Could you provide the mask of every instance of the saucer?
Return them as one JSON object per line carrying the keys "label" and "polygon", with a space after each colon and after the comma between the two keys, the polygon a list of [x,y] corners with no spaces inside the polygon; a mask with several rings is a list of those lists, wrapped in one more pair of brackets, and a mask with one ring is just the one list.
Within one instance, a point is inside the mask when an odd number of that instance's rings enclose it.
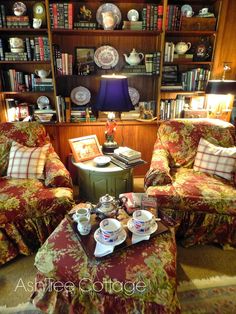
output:
{"label": "saucer", "polygon": [[144,232],[137,231],[133,224],[132,219],[133,218],[129,219],[128,223],[127,224],[128,229],[133,233],[136,235],[140,235],[138,236],[145,235],[150,235],[154,233],[158,228],[158,224],[155,222],[152,224],[149,230],[150,231]]}
{"label": "saucer", "polygon": [[94,236],[95,241],[101,244],[111,246],[116,246],[124,242],[126,238],[127,235],[125,230],[124,229],[119,233],[118,238],[116,241],[112,242],[105,241],[102,237],[101,229],[99,228],[95,231]]}

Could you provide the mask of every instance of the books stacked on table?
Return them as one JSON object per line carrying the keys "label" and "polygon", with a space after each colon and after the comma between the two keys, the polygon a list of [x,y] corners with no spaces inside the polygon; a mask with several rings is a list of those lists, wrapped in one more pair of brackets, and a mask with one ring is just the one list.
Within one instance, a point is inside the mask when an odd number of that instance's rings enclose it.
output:
{"label": "books stacked on table", "polygon": [[120,147],[116,149],[115,148],[113,155],[109,157],[111,157],[111,161],[115,164],[119,166],[124,169],[130,168],[140,164],[143,164],[144,162],[141,158],[141,152],[137,151],[127,147]]}

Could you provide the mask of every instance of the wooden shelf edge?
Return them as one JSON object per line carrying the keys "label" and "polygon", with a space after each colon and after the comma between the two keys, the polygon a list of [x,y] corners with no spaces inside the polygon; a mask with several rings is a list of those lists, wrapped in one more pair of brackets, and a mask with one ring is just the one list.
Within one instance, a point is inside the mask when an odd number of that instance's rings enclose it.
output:
{"label": "wooden shelf edge", "polygon": [[[106,121],[96,121],[92,122],[77,122],[79,123],[71,122],[51,122],[43,124],[46,125],[61,127],[65,127],[72,126],[70,127],[88,126],[92,126],[90,125],[97,126],[102,126],[104,127],[106,123]],[[158,120],[150,121],[142,122],[144,121],[130,120],[117,120],[117,124],[122,126],[123,125],[156,125],[158,122]]]}
{"label": "wooden shelf edge", "polygon": [[138,36],[156,36],[161,34],[161,31],[141,30],[106,30],[98,29],[94,30],[94,29],[89,30],[79,29],[53,29],[51,30],[52,34],[62,34],[75,35],[79,35],[77,34],[83,35],[83,34],[87,36],[90,35],[94,36],[95,35],[104,35],[115,36],[120,35],[133,36],[137,35]]}

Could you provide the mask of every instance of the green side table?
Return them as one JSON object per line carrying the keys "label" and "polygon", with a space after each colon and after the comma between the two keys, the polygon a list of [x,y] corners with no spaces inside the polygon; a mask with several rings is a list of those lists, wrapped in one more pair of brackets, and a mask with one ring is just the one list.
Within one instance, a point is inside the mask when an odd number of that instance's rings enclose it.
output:
{"label": "green side table", "polygon": [[133,168],[123,169],[116,165],[110,162],[109,164],[103,167],[97,167],[93,160],[78,163],[72,162],[77,167],[80,196],[83,200],[89,201],[95,204],[98,203],[100,197],[106,194],[108,194],[117,198],[118,198],[119,194],[127,192],[132,192],[133,188]]}

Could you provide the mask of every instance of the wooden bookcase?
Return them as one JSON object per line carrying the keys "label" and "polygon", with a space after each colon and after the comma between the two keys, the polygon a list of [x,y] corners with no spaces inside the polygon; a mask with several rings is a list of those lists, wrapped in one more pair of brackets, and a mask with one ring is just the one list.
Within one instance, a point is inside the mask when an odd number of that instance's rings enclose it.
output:
{"label": "wooden bookcase", "polygon": [[[192,0],[191,5],[196,14],[202,7],[209,7],[209,12],[213,11],[217,18],[217,28],[213,31],[189,31],[184,30],[178,31],[167,31],[165,22],[168,12],[168,5],[184,5],[187,1],[163,0],[152,1],[148,0],[120,0],[113,2],[120,10],[122,18],[119,28],[114,30],[92,29],[87,30],[79,29],[52,28],[50,21],[50,4],[55,3],[59,4],[72,3],[74,22],[78,20],[79,8],[84,5],[92,11],[92,21],[96,23],[96,11],[105,2],[87,1],[58,1],[48,0],[42,1],[46,8],[47,24],[41,29],[32,29],[33,5],[39,1],[26,0],[25,2],[30,20],[30,28],[23,29],[17,28],[11,29],[4,27],[0,29],[2,38],[7,42],[10,37],[18,37],[23,38],[41,36],[48,36],[51,61],[0,61],[0,70],[7,70],[12,68],[18,71],[33,73],[35,69],[42,68],[46,70],[51,70],[54,88],[53,92],[14,92],[3,89],[1,83],[0,100],[0,122],[6,121],[5,106],[5,98],[14,98],[21,102],[35,104],[38,97],[44,95],[48,97],[53,108],[56,108],[56,96],[70,97],[71,90],[78,86],[85,86],[91,93],[91,105],[95,101],[101,74],[122,73],[125,63],[124,53],[129,54],[133,48],[145,54],[155,51],[160,51],[161,55],[160,64],[160,75],[127,75],[129,86],[136,88],[140,95],[140,101],[154,101],[156,105],[156,115],[160,118],[160,100],[164,98],[175,98],[179,91],[161,91],[162,72],[164,64],[165,41],[172,41],[176,43],[180,41],[186,42],[191,41],[193,48],[201,36],[210,37],[212,49],[211,58],[206,61],[197,62],[193,61],[189,62],[180,61],[174,62],[181,70],[190,69],[200,66],[212,70],[211,77],[215,78],[213,73],[219,71],[222,62],[219,51],[223,48],[216,45],[219,36],[222,44],[222,31],[226,28],[225,21],[226,15],[233,14],[233,10],[228,10],[228,0]],[[55,70],[54,45],[61,47],[61,52],[73,55],[73,66],[76,47],[92,47],[96,49],[104,45],[113,46],[119,52],[119,62],[112,70],[104,70],[97,67],[95,72],[87,76],[77,75],[74,65],[72,75],[59,75]],[[142,158],[150,162],[154,141],[155,143],[157,124],[155,122],[118,121],[117,139],[120,145],[125,145],[142,151]],[[61,158],[65,163],[69,152],[68,138],[93,134],[97,134],[99,141],[103,143],[104,133],[104,122],[78,123],[58,123],[45,124],[45,125]],[[142,8],[152,4],[163,6],[162,30],[122,30],[122,21],[127,20],[127,14],[129,10],[136,9],[141,16]],[[12,8],[14,1],[2,0],[8,14],[13,15]],[[136,174],[144,174],[148,168],[149,164],[137,168]],[[224,44],[224,49],[231,44],[229,37],[228,42]],[[190,94],[200,94],[193,92],[183,92]],[[217,65],[214,58],[215,54],[217,58]]]}

